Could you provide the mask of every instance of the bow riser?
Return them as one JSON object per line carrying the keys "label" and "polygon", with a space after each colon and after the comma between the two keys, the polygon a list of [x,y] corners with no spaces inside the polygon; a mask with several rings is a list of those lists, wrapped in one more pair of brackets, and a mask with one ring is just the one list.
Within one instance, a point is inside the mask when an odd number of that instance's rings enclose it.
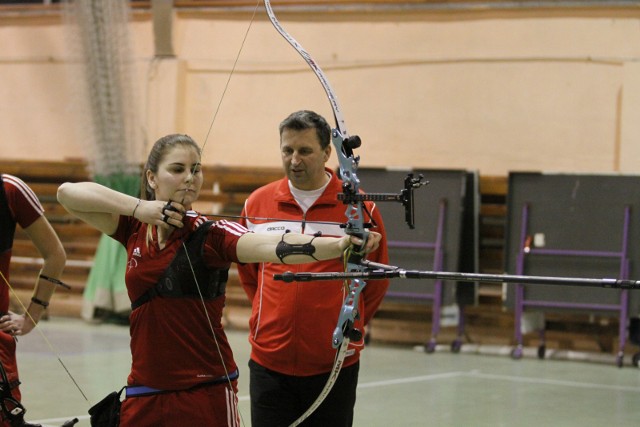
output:
{"label": "bow riser", "polygon": [[[359,193],[359,180],[357,176],[357,169],[359,162],[359,158],[353,155],[353,151],[348,141],[338,129],[334,129],[332,133],[332,142],[335,148],[339,162],[340,172],[343,183],[343,190],[344,198],[348,201],[345,213],[347,220],[345,228],[346,234],[353,235],[361,238],[363,247],[370,233],[366,230],[362,206],[363,202],[358,200],[354,197]],[[332,344],[334,348],[339,348],[346,336],[351,340],[359,340],[363,334],[353,328],[355,321],[358,317],[358,307],[360,294],[366,285],[365,281],[359,279],[349,280],[348,292],[343,304],[336,328],[333,335]],[[346,270],[350,272],[362,271],[361,258],[358,254],[352,254],[347,259]]]}

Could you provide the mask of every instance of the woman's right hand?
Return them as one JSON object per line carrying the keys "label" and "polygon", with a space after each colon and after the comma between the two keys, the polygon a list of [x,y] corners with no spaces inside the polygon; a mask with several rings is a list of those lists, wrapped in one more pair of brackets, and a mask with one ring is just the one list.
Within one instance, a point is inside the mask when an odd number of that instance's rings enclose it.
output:
{"label": "woman's right hand", "polygon": [[164,228],[168,230],[172,227],[181,228],[184,226],[183,219],[186,212],[185,207],[180,203],[173,201],[168,202],[157,200],[141,200],[134,213],[135,218],[142,222]]}

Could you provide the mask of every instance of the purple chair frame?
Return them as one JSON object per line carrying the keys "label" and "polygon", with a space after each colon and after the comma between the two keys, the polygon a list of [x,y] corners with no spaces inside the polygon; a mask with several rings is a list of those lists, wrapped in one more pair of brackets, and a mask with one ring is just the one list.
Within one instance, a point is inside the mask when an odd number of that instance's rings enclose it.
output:
{"label": "purple chair frame", "polygon": [[[446,200],[442,198],[439,203],[436,236],[436,240],[432,242],[388,241],[387,244],[389,248],[430,249],[434,250],[434,254],[433,271],[443,271],[444,255],[444,232],[447,207]],[[443,280],[438,279],[434,281],[434,288],[433,293],[422,293],[400,292],[388,291],[386,296],[411,299],[418,299],[432,301],[432,317],[431,336],[424,349],[428,353],[434,352],[437,344],[437,337],[440,331],[441,323],[441,313],[443,286]],[[457,338],[451,345],[452,351],[457,352],[460,348],[464,331],[464,319],[462,306],[460,306],[459,319],[457,327]]]}
{"label": "purple chair frame", "polygon": [[[550,301],[530,300],[525,299],[524,284],[515,284],[515,338],[517,347],[512,352],[513,358],[520,358],[522,354],[522,344],[523,340],[521,328],[521,320],[524,310],[529,307],[552,308],[569,308],[598,311],[619,312],[619,345],[617,357],[617,366],[622,366],[626,341],[626,325],[628,314],[628,289],[620,290],[620,304],[602,304],[568,303]],[[626,206],[624,210],[624,219],[622,233],[622,243],[620,251],[574,250],[539,248],[529,248],[527,244],[529,209],[529,205],[525,204],[522,209],[522,217],[519,252],[516,261],[516,275],[524,275],[526,257],[534,255],[547,255],[577,257],[589,257],[616,258],[620,259],[619,279],[629,279],[630,261],[628,257],[628,242],[630,215],[630,206]],[[545,350],[544,343],[544,328],[540,332],[542,343],[538,350],[538,357],[543,359]]]}

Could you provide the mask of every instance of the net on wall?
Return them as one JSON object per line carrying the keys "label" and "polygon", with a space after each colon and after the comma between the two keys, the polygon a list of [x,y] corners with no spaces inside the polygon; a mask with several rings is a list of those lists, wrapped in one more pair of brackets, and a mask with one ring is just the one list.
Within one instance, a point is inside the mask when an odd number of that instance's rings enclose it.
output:
{"label": "net on wall", "polygon": [[78,100],[87,107],[80,111],[84,134],[83,138],[88,141],[89,161],[94,175],[108,176],[116,173],[137,174],[144,143],[143,135],[136,98],[137,92],[135,86],[135,65],[133,60],[129,30],[129,0],[66,0],[65,5],[65,13],[71,43],[79,58],[78,77],[82,87],[83,100]]}

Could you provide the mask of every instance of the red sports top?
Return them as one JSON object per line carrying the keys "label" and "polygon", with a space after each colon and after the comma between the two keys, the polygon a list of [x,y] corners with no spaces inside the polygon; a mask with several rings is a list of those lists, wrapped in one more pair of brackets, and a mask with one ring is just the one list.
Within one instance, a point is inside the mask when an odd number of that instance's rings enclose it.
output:
{"label": "red sports top", "polygon": [[[156,297],[133,311],[130,317],[132,368],[128,380],[128,385],[142,385],[165,390],[175,390],[186,389],[200,383],[211,381],[232,372],[237,369],[221,320],[225,299],[225,295],[206,301],[206,313],[201,299],[192,297],[174,298]],[[134,301],[157,283],[188,235],[207,219],[194,213],[193,216],[185,216],[185,226],[173,232],[162,250],[158,247],[155,227],[151,242],[146,243],[147,225],[131,217],[121,215],[117,231],[111,236],[124,245],[128,254],[128,265],[125,280],[130,300]],[[218,221],[210,229],[205,244],[204,259],[211,268],[228,268],[232,262],[237,262],[236,246],[239,238],[249,230],[234,222]],[[216,340],[212,336],[208,318],[212,321]]]}
{"label": "red sports top", "polygon": [[[19,224],[23,229],[28,227],[43,215],[44,210],[37,197],[31,189],[20,179],[14,176],[6,174],[1,174],[1,180],[2,189],[0,189],[0,270],[9,282],[9,268],[12,252],[13,234],[16,224]],[[9,302],[9,290],[3,280],[0,284],[0,311],[4,313],[8,312]]]}
{"label": "red sports top", "polygon": [[[287,272],[329,272],[345,271],[341,259],[325,261],[296,265],[286,265],[270,263],[246,264],[238,267],[244,289],[252,303],[252,312],[250,323],[251,358],[264,367],[287,375],[306,376],[325,373],[331,370],[336,353],[331,343],[344,298],[343,281],[319,281],[287,283],[273,280],[273,274]],[[281,235],[287,230],[312,235],[320,231],[323,236],[344,236],[344,230],[337,225],[346,221],[345,212],[346,206],[337,199],[337,194],[342,192],[341,182],[332,171],[325,169],[332,176],[325,190],[304,215],[290,192],[287,178],[266,185],[253,192],[247,201],[242,214],[248,216],[247,225],[251,231]],[[383,299],[389,284],[388,280],[369,281],[361,294],[358,307],[360,319],[355,321],[355,327],[364,333],[364,326],[369,322]],[[383,236],[379,248],[366,257],[371,261],[388,264],[386,236],[381,215],[372,202],[366,202],[367,207],[378,227],[372,229]],[[356,363],[364,343],[352,341],[344,363],[345,367]],[[335,221],[336,224],[316,223],[312,221]],[[284,220],[255,218],[279,218]]]}

